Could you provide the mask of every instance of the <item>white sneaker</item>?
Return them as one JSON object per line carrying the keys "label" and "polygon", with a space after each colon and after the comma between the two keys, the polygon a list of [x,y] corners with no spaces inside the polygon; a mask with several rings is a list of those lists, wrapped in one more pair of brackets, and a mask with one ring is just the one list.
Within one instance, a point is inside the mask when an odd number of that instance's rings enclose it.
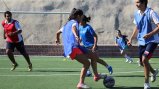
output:
{"label": "white sneaker", "polygon": [[129,60],[129,63],[133,63],[133,61],[131,57]]}
{"label": "white sneaker", "polygon": [[129,62],[129,60],[127,57],[125,62],[127,62],[125,63]]}
{"label": "white sneaker", "polygon": [[155,82],[156,81],[156,77],[158,73],[158,69],[155,69],[155,73],[153,74],[151,74],[151,82]]}
{"label": "white sneaker", "polygon": [[80,89],[92,89],[87,85],[82,83],[78,83],[77,88]]}
{"label": "white sneaker", "polygon": [[149,83],[144,83],[144,89],[151,89]]}
{"label": "white sneaker", "polygon": [[139,59],[137,62],[139,67],[141,66]]}

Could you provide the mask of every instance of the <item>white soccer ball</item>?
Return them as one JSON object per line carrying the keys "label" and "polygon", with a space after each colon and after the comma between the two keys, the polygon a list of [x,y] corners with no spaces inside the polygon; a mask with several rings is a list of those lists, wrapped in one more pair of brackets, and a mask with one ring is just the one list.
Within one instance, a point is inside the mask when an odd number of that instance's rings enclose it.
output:
{"label": "white soccer ball", "polygon": [[111,76],[107,76],[103,79],[103,83],[106,88],[112,88],[115,84],[115,79]]}

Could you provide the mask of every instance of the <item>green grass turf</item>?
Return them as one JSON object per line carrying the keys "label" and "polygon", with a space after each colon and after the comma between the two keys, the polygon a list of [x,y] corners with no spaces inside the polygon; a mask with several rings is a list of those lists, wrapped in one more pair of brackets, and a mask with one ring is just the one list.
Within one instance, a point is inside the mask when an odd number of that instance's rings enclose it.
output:
{"label": "green grass turf", "polygon": [[[33,71],[31,72],[27,72],[27,64],[23,57],[21,56],[17,56],[15,57],[18,64],[19,64],[18,68],[14,71],[10,71],[11,66],[11,62],[9,60],[6,56],[0,56],[0,89],[76,89],[76,86],[79,80],[80,68],[81,70],[82,65],[76,61],[73,61],[69,60],[63,61],[64,57],[44,57],[38,56],[40,57],[31,56],[31,60],[33,64]],[[103,58],[106,62],[113,66],[113,68],[114,72],[112,76],[114,77],[116,83],[113,89],[143,89],[144,78],[143,73],[143,68],[138,66],[136,62],[137,58],[134,59],[134,63],[130,64],[129,63],[125,63],[125,59],[123,58]],[[97,81],[99,82],[94,82],[92,77],[87,77],[85,81],[86,84],[92,87],[92,89],[106,89],[103,84],[102,80]],[[152,58],[150,62],[154,68],[159,68],[159,58]],[[98,71],[101,73],[105,73],[109,75],[107,69],[101,65],[98,64]],[[150,83],[152,88],[153,89],[159,89],[159,77],[156,82],[152,83]]]}

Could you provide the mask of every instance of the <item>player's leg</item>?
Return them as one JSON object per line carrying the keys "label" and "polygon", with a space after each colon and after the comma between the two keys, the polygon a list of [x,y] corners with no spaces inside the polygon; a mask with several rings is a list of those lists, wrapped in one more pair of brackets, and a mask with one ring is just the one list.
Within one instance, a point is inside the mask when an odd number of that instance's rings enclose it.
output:
{"label": "player's leg", "polygon": [[127,54],[127,49],[123,49],[125,50],[121,50],[121,54],[125,57],[126,61],[124,62],[127,62],[132,63],[133,61],[133,59],[129,56]]}
{"label": "player's leg", "polygon": [[13,68],[11,68],[11,71],[15,70],[15,69],[18,65],[16,61],[15,60],[13,53],[15,47],[13,43],[11,43],[7,42],[6,45],[6,53],[11,62],[12,62]]}
{"label": "player's leg", "polygon": [[[145,82],[144,87],[150,87],[149,84],[149,77],[150,71],[154,70],[153,69],[150,64],[149,61],[149,60],[152,56],[153,53],[157,46],[157,44],[155,43],[148,43],[146,46],[146,50],[144,52],[142,59],[142,61],[144,68]],[[148,86],[145,86],[146,85]]]}
{"label": "player's leg", "polygon": [[[157,47],[158,44],[156,43],[151,43],[148,45],[147,46],[146,51],[147,49],[149,53],[147,57],[148,57],[149,60],[152,56],[154,51]],[[150,63],[149,64],[151,75],[151,80],[153,83],[156,79],[156,77],[158,73],[158,69],[153,69]]]}
{"label": "player's leg", "polygon": [[90,65],[90,63],[88,59],[79,48],[75,48],[72,50],[72,54],[71,52],[70,56],[72,60],[75,59],[80,63],[84,65],[83,66],[81,70],[79,84],[78,82],[77,88],[83,88],[81,89],[86,88],[91,88],[84,83],[84,82],[86,74],[87,71]]}
{"label": "player's leg", "polygon": [[138,47],[139,49],[138,53],[139,55],[138,66],[143,66],[142,59],[142,55],[143,57],[144,52],[146,49],[146,47],[144,46],[140,46]]}
{"label": "player's leg", "polygon": [[22,41],[18,43],[17,43],[16,47],[19,52],[23,55],[28,64],[28,71],[32,71],[32,64],[30,60],[30,58],[28,54],[25,49],[25,47],[23,41]]}
{"label": "player's leg", "polygon": [[83,68],[81,69],[80,80],[77,86],[78,87],[80,87],[81,84],[84,84],[85,76],[88,69],[90,65],[90,63],[88,59],[85,55],[81,54],[78,54],[75,59],[82,64],[83,64]]}
{"label": "player's leg", "polygon": [[102,78],[101,77],[98,73],[97,70],[97,58],[95,57],[91,57],[95,55],[91,54],[93,53],[91,50],[81,46],[78,47],[82,50],[82,51],[91,61],[91,65],[94,75],[94,80],[97,81]]}
{"label": "player's leg", "polygon": [[144,69],[145,82],[145,83],[149,83],[149,78],[150,68],[148,60],[148,57],[147,59],[144,55],[142,58],[142,61]]}
{"label": "player's leg", "polygon": [[[91,57],[97,58],[97,61],[99,63],[106,67],[108,70],[109,71],[109,74],[112,74],[113,72],[112,66],[108,65],[107,62],[104,61],[105,61],[99,58],[98,53],[96,52],[93,54],[94,56]],[[94,57],[95,56],[95,57]]]}

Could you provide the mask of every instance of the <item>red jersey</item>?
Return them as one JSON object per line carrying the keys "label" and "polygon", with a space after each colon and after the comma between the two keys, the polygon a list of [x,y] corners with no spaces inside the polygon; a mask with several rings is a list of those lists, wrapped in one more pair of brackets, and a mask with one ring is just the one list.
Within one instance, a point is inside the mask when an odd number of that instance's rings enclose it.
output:
{"label": "red jersey", "polygon": [[6,38],[7,43],[8,42],[15,43],[22,41],[22,35],[20,33],[16,35],[12,36],[8,36],[8,35],[10,32],[14,32],[20,29],[16,29],[16,28],[15,24],[19,22],[17,21],[12,19],[11,23],[7,23],[7,21],[5,20],[2,21],[2,26],[3,26]]}

